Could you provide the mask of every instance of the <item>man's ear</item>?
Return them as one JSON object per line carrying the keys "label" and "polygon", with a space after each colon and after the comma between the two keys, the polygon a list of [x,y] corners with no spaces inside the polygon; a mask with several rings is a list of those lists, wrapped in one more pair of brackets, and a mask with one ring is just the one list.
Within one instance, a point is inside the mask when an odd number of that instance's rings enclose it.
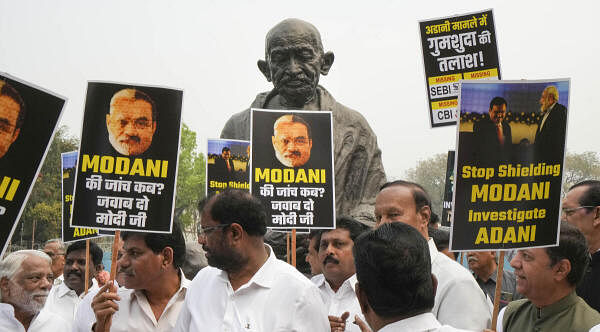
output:
{"label": "man's ear", "polygon": [[5,297],[8,296],[9,288],[9,284],[8,286],[9,280],[7,277],[2,277],[4,278],[0,278],[0,294],[1,296],[4,292]]}
{"label": "man's ear", "polygon": [[432,279],[433,293],[434,299],[436,294],[438,282],[437,279],[433,273],[431,275]]}
{"label": "man's ear", "polygon": [[418,214],[421,218],[424,225],[423,227],[426,229],[427,229],[431,215],[431,209],[428,205],[424,205],[418,212]]}
{"label": "man's ear", "polygon": [[257,65],[259,69],[263,74],[266,78],[268,82],[271,82],[272,81],[270,69],[268,63],[264,60],[258,60],[257,63]]}
{"label": "man's ear", "polygon": [[361,289],[358,282],[356,282],[355,287],[355,291],[361,310],[365,316],[369,310],[369,306],[368,301],[366,294],[362,288]]}
{"label": "man's ear", "polygon": [[556,263],[553,268],[555,272],[555,279],[558,281],[565,280],[570,272],[572,267],[570,261],[567,259],[562,259]]}
{"label": "man's ear", "polygon": [[600,227],[600,206],[596,206],[593,211],[594,215],[594,218],[592,222],[593,227]]}
{"label": "man's ear", "polygon": [[229,225],[229,228],[231,232],[232,240],[234,241],[238,241],[242,239],[244,231],[242,227],[242,226],[237,223],[232,223],[230,227]]}
{"label": "man's ear", "polygon": [[334,53],[332,52],[325,52],[322,58],[322,64],[320,69],[320,73],[323,75],[327,75],[334,61]]}
{"label": "man's ear", "polygon": [[170,247],[166,247],[162,250],[163,260],[161,264],[161,265],[166,267],[172,264],[173,263],[174,255],[173,249]]}

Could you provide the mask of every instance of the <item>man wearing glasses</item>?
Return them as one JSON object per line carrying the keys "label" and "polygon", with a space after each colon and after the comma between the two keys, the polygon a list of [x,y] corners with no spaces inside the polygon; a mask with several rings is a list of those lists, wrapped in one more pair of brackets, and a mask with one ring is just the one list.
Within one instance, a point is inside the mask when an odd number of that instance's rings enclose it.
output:
{"label": "man wearing glasses", "polygon": [[561,218],[579,229],[584,235],[587,241],[589,251],[591,255],[591,261],[582,281],[577,288],[577,294],[587,302],[595,310],[600,311],[600,268],[600,181],[590,180],[577,183],[570,188],[562,203],[562,213]]}
{"label": "man wearing glasses", "polygon": [[271,247],[264,244],[263,237],[266,232],[266,212],[260,201],[249,193],[239,190],[228,190],[209,199],[202,210],[201,229],[198,242],[203,246],[209,266],[201,270],[193,280],[174,331],[180,332],[209,331],[306,331],[325,332],[330,330],[325,306],[321,299],[318,288],[292,266],[276,258]]}
{"label": "man wearing glasses", "polygon": [[51,267],[54,277],[54,285],[58,285],[64,281],[63,271],[65,263],[65,247],[60,239],[52,239],[47,241],[42,251],[47,254],[52,260]]}

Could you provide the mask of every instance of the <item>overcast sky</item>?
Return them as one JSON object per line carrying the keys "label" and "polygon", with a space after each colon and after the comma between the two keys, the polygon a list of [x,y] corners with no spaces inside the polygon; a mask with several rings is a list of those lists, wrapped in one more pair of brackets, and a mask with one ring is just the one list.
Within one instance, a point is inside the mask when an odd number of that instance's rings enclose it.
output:
{"label": "overcast sky", "polygon": [[493,8],[503,79],[531,79],[572,78],[567,149],[574,152],[600,151],[597,106],[592,100],[599,87],[600,70],[597,62],[600,51],[596,36],[598,1],[471,1],[419,1],[408,4],[404,1],[170,1],[68,1],[0,0],[0,70],[36,84],[69,98],[61,123],[69,127],[73,135],[80,136],[86,83],[89,79],[167,86],[184,89],[183,121],[198,133],[201,150],[205,152],[206,138],[216,138],[230,115],[248,107],[258,92],[270,90],[271,86],[257,69],[256,60],[264,58],[264,38],[267,31],[284,18],[297,17],[313,23],[321,32],[325,49],[335,52],[335,61],[328,76],[322,77],[321,82],[338,101],[361,112],[377,134],[388,179],[399,178],[419,160],[454,148],[456,127],[430,128],[419,42],[418,21]]}

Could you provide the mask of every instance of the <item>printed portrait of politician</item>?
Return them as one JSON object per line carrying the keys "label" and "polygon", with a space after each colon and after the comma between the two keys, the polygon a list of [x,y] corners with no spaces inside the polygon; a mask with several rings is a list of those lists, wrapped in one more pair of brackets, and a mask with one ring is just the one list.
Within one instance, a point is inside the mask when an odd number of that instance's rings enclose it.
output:
{"label": "printed portrait of politician", "polygon": [[152,143],[153,136],[156,130],[157,124],[157,114],[156,105],[149,95],[139,90],[130,88],[128,89],[123,89],[114,94],[110,102],[110,110],[106,117],[106,123],[110,145],[119,153],[128,156],[134,156],[142,154],[148,150]]}
{"label": "printed portrait of politician", "polygon": [[312,147],[312,142],[311,129],[309,125],[304,119],[297,115],[287,114],[278,118],[274,123],[272,141],[273,146],[277,160],[287,167],[301,167],[309,161]]}
{"label": "printed portrait of politician", "polygon": [[3,80],[0,80],[0,158],[2,158],[8,151],[19,135],[22,124],[24,120],[26,111],[24,102],[21,96],[13,87]]}

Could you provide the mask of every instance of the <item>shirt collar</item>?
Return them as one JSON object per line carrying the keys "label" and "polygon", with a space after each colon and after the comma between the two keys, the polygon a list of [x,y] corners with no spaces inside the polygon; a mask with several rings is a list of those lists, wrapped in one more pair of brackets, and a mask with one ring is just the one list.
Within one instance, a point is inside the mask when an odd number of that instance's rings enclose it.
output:
{"label": "shirt collar", "polygon": [[440,327],[441,325],[432,313],[428,312],[394,322],[383,327],[379,332],[394,331],[425,331],[434,330]]}
{"label": "shirt collar", "polygon": [[[275,278],[278,278],[276,268],[277,260],[272,249],[268,244],[264,244],[269,256],[265,262],[252,277],[249,281],[237,289],[242,289],[247,287],[253,284],[256,284],[262,287],[269,288],[274,284]],[[220,269],[219,278],[224,282],[229,283],[228,273]]]}
{"label": "shirt collar", "polygon": [[429,238],[428,243],[429,250],[430,254],[431,264],[433,264],[439,252],[438,251],[434,241],[433,238]]}
{"label": "shirt collar", "polygon": [[[355,291],[355,286],[357,282],[357,278],[355,273],[353,275],[346,279],[342,284],[338,290],[339,291],[343,289],[344,288],[351,289],[354,293]],[[333,291],[331,287],[324,276],[324,274],[319,274],[312,278],[313,282],[318,288],[323,287],[327,287]]]}
{"label": "shirt collar", "polygon": [[538,313],[538,318],[550,317],[558,314],[558,313],[575,304],[578,298],[574,290],[563,298],[556,302],[547,306],[540,308],[536,308]]}
{"label": "shirt collar", "polygon": [[[174,295],[174,297],[181,293],[185,295],[185,294],[187,290],[191,285],[191,281],[186,278],[181,268],[179,270],[180,281],[180,285],[177,292]],[[132,299],[137,296],[141,296],[145,297],[143,290],[133,290],[130,295],[131,299]]]}
{"label": "shirt collar", "polygon": [[[58,297],[63,297],[71,292],[75,296],[77,296],[75,291],[67,286],[65,282],[64,281],[59,284],[53,287],[57,287],[57,293]],[[95,278],[92,278],[92,285],[89,285],[88,292],[89,294],[89,292],[98,288],[98,284]],[[86,295],[83,291],[79,297],[82,298]]]}

